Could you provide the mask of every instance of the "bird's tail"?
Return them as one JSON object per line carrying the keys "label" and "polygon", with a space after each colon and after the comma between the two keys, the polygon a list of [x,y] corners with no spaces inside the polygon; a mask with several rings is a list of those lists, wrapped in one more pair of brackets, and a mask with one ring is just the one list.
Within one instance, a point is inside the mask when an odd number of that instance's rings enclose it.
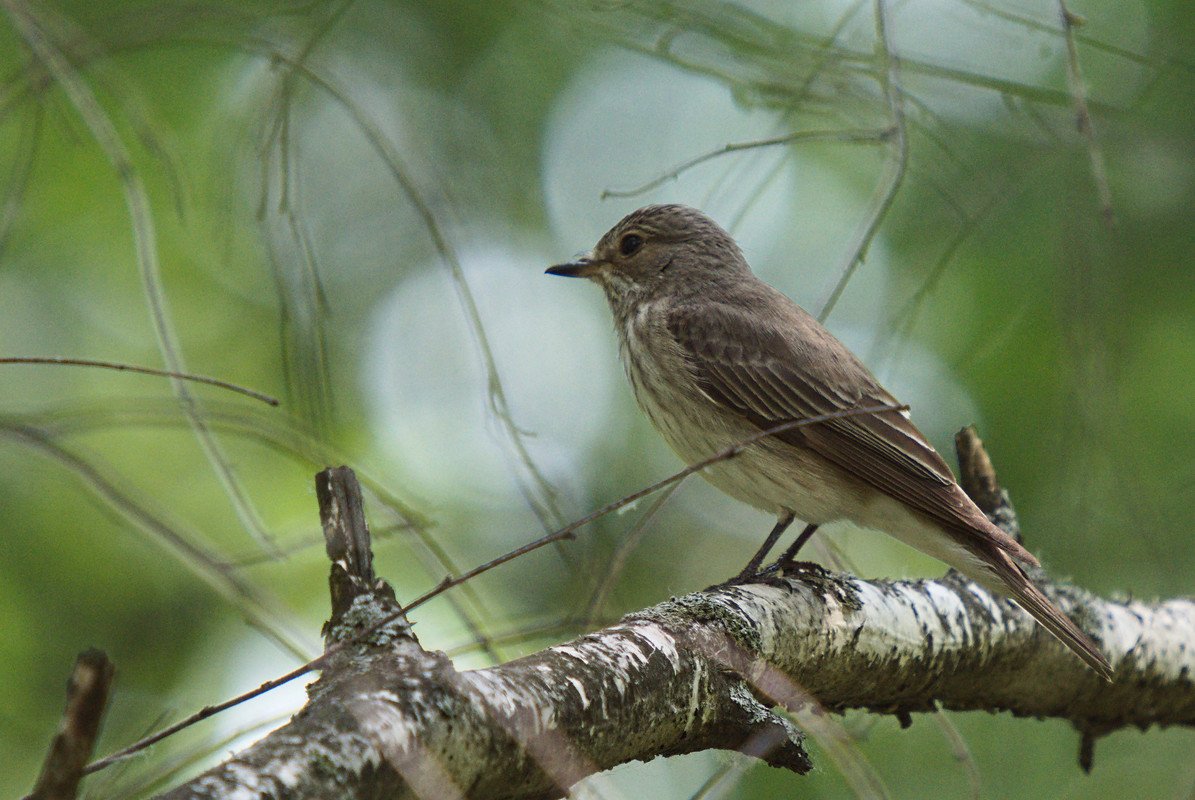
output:
{"label": "bird's tail", "polygon": [[1041,625],[1107,681],[1112,681],[1112,669],[1107,659],[1088,635],[1044,595],[1041,591],[1007,555],[999,551],[996,558],[985,559],[990,566],[994,577],[1000,585],[990,587],[1011,597]]}

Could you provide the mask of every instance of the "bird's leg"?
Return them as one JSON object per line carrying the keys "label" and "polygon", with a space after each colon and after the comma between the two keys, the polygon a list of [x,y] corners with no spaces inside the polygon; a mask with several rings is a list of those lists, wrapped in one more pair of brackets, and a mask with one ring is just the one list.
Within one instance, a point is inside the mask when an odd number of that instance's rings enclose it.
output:
{"label": "bird's leg", "polygon": [[776,563],[781,565],[793,562],[797,554],[803,546],[811,537],[818,528],[818,525],[810,523],[806,526],[793,543],[783,554]]}
{"label": "bird's leg", "polygon": [[779,518],[763,544],[733,582],[742,582],[753,578],[757,573],[760,566],[778,539],[792,522],[794,518],[794,513],[786,511]]}

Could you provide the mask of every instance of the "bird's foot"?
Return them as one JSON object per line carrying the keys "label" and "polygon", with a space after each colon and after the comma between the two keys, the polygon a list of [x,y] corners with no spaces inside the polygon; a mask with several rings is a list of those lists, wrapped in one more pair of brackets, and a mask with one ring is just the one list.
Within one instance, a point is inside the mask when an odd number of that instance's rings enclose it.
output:
{"label": "bird's foot", "polygon": [[819,576],[829,575],[829,571],[821,565],[810,561],[785,560],[781,559],[760,569],[745,570],[734,577],[711,588],[721,588],[756,583],[773,584],[785,578],[798,577],[804,574],[811,574]]}
{"label": "bird's foot", "polygon": [[778,577],[791,577],[806,573],[812,573],[821,576],[829,574],[828,570],[817,562],[789,560],[781,559],[768,567],[763,571],[775,574]]}
{"label": "bird's foot", "polygon": [[758,568],[750,565],[737,575],[717,586],[721,587],[737,586],[753,583],[767,583],[781,577],[781,565],[777,562],[762,568]]}

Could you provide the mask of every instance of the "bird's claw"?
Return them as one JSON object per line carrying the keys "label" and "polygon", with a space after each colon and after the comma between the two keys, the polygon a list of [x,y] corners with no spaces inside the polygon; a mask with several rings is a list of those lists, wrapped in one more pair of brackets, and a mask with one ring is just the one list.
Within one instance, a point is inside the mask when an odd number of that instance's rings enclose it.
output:
{"label": "bird's claw", "polygon": [[723,587],[738,586],[753,583],[768,583],[805,572],[825,573],[825,569],[815,562],[790,560],[786,561],[775,561],[759,570],[745,570],[718,586]]}

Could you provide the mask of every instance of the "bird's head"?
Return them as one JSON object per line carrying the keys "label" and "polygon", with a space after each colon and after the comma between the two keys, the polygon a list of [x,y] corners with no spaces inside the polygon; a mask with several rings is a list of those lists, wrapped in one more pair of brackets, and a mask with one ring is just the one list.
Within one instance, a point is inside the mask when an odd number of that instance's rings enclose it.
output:
{"label": "bird's head", "polygon": [[592,250],[573,261],[549,267],[547,274],[591,279],[603,287],[612,306],[618,307],[651,298],[663,292],[685,292],[725,277],[739,276],[750,271],[740,251],[730,235],[711,219],[696,209],[681,205],[653,205],[631,212],[606,233]]}

